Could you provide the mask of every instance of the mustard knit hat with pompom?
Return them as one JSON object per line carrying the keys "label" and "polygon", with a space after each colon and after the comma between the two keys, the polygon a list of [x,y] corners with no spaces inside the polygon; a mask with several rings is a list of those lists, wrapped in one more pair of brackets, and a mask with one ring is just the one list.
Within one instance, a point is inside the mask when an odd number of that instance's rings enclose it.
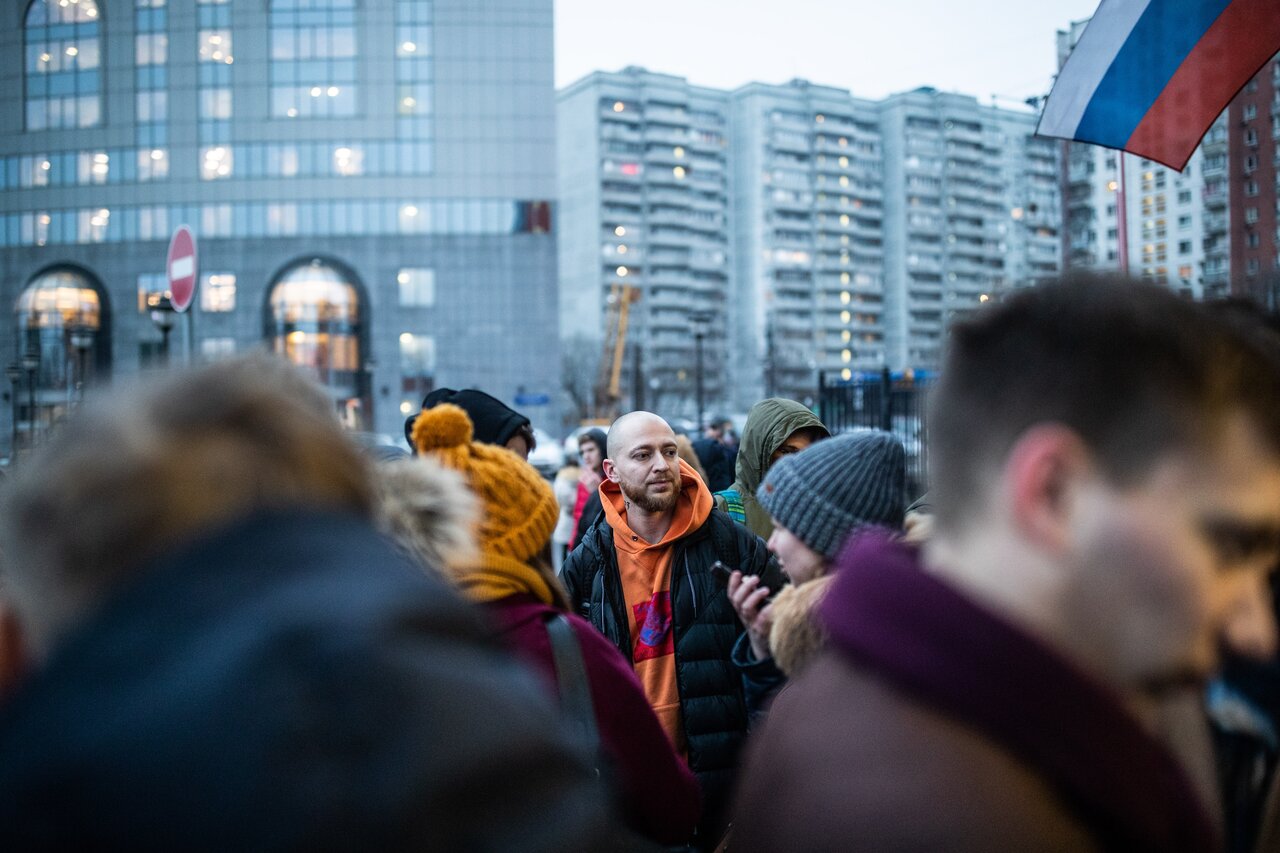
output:
{"label": "mustard knit hat with pompom", "polygon": [[454,404],[440,404],[421,412],[413,425],[412,438],[421,455],[429,454],[446,467],[461,472],[482,504],[483,510],[477,531],[478,546],[483,555],[497,555],[525,563],[543,550],[558,520],[559,510],[551,485],[527,462],[508,449],[473,441],[473,425],[465,411]]}

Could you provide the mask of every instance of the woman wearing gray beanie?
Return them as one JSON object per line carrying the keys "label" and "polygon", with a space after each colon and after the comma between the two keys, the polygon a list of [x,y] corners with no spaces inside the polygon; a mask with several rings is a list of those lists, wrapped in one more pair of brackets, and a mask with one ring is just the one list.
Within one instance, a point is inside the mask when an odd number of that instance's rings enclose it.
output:
{"label": "woman wearing gray beanie", "polygon": [[786,680],[812,658],[821,645],[821,636],[811,615],[826,586],[828,569],[851,534],[864,527],[875,526],[900,531],[904,522],[905,452],[900,441],[887,432],[869,431],[843,434],[816,444],[798,454],[777,461],[757,490],[757,500],[773,520],[774,529],[767,543],[792,583],[768,604],[769,589],[758,587],[759,579],[734,572],[729,580],[729,597],[746,629],[733,649],[732,658],[742,673],[749,708],[755,713]]}

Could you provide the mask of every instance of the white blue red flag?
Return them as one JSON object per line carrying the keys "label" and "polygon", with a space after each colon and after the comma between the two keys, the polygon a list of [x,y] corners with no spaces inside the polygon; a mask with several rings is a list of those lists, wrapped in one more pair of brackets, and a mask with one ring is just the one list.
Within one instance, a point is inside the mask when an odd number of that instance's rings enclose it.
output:
{"label": "white blue red flag", "polygon": [[1131,152],[1181,170],[1214,120],[1236,94],[1280,48],[1280,0],[1103,0],[1060,72],[1047,101],[1037,132],[1041,135],[1084,141]]}

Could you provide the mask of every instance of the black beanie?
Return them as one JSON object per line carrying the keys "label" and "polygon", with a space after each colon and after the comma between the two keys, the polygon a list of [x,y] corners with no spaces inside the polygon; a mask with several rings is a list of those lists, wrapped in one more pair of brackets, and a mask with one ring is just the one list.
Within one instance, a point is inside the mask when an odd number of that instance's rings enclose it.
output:
{"label": "black beanie", "polygon": [[[439,388],[426,395],[422,405],[423,411],[442,403],[450,403],[464,410],[472,421],[474,441],[499,446],[504,446],[519,429],[530,424],[530,420],[487,393],[474,389],[455,390],[447,388]],[[413,448],[412,430],[418,415],[414,414],[407,419],[405,425],[406,440]]]}

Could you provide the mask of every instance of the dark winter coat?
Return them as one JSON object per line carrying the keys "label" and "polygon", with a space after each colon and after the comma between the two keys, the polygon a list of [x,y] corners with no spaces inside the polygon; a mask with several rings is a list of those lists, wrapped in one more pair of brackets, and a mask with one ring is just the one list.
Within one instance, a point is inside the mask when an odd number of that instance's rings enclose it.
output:
{"label": "dark winter coat", "polygon": [[[584,619],[570,613],[569,619],[580,646],[602,746],[609,761],[605,773],[618,792],[620,805],[633,829],[664,844],[686,843],[692,835],[700,813],[700,795],[695,777],[676,753],[660,725],[628,660]],[[560,691],[546,621],[561,612],[530,595],[514,595],[485,605],[500,627],[502,641],[539,672],[556,695]]]}
{"label": "dark winter coat", "polygon": [[[784,581],[777,564],[766,550],[763,541],[716,509],[698,530],[673,544],[671,592],[677,681],[690,764],[703,790],[704,818],[699,828],[700,843],[714,842],[726,823],[724,810],[747,728],[747,714],[740,675],[729,659],[733,645],[743,630],[724,588],[709,570],[717,559],[748,574],[760,574],[766,586],[777,590]],[[562,575],[572,603],[628,660],[632,659],[632,645],[611,527],[603,517],[583,535],[582,543],[567,558]]]}
{"label": "dark winter coat", "polygon": [[920,567],[913,547],[870,536],[856,539],[839,560],[834,584],[819,609],[829,634],[828,649],[778,696],[748,759],[736,811],[732,850],[745,852],[787,850],[826,851],[864,850],[935,851],[1216,851],[1219,841],[1210,813],[1183,765],[1122,703],[1117,694],[1014,625],[983,608]]}
{"label": "dark winter coat", "polygon": [[0,707],[0,849],[172,851],[600,850],[612,845],[603,795],[585,757],[568,746],[544,687],[494,642],[476,611],[401,557],[362,520],[339,514],[274,513],[254,516],[160,557],[107,599]]}
{"label": "dark winter coat", "polygon": [[707,487],[714,492],[728,489],[734,478],[733,455],[721,441],[713,438],[704,437],[692,442],[692,446],[703,469],[707,475]]}

